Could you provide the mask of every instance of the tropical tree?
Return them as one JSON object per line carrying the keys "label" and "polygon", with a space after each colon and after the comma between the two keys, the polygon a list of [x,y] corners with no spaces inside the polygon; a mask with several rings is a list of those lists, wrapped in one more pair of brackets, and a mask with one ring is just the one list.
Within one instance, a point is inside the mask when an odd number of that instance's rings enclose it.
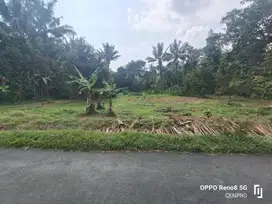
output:
{"label": "tropical tree", "polygon": [[168,65],[174,65],[177,72],[178,69],[178,66],[180,62],[184,60],[183,50],[182,43],[181,41],[177,41],[175,38],[174,41],[170,46],[170,47],[169,51],[171,55],[171,59]]}
{"label": "tropical tree", "polygon": [[103,82],[104,80],[108,81],[110,78],[110,63],[113,61],[118,59],[122,55],[119,55],[119,50],[118,52],[115,48],[115,45],[111,45],[108,43],[102,43],[102,49],[99,50],[99,56],[103,61],[103,67],[100,71],[99,77],[98,75],[99,80]]}
{"label": "tropical tree", "polygon": [[97,75],[96,71],[91,75],[89,79],[85,78],[77,68],[75,66],[76,73],[77,71],[78,76],[71,76],[71,80],[67,82],[69,83],[73,83],[78,85],[78,89],[80,94],[83,93],[86,95],[87,101],[86,99],[87,104],[85,114],[87,115],[96,114],[94,100],[93,100],[95,97],[95,91],[93,88],[97,80]]}
{"label": "tropical tree", "polygon": [[115,50],[115,45],[111,45],[108,43],[102,43],[103,49],[100,49],[100,51],[104,60],[107,64],[109,67],[111,62],[111,61],[116,60],[120,57],[119,52],[120,51]]}
{"label": "tropical tree", "polygon": [[168,48],[164,50],[164,43],[158,43],[157,45],[152,47],[152,51],[153,57],[147,57],[146,59],[148,63],[152,63],[156,62],[158,67],[160,78],[160,85],[161,91],[163,88],[163,62],[168,61],[171,59],[171,55],[168,53],[167,52]]}
{"label": "tropical tree", "polygon": [[116,90],[116,86],[114,82],[112,81],[108,83],[109,82],[104,81],[105,87],[103,91],[103,94],[107,96],[109,100],[109,103],[108,116],[116,116],[116,113],[113,111],[112,98],[116,93],[115,90]]}
{"label": "tropical tree", "polygon": [[58,0],[52,0],[45,3],[44,1],[36,0],[29,1],[25,0],[11,0],[7,1],[3,0],[0,0],[0,14],[2,18],[0,22],[0,31],[7,32],[12,32],[24,37],[33,37],[31,39],[39,37],[41,38],[48,37],[48,33],[56,37],[62,37],[68,33],[75,34],[75,32],[71,26],[67,25],[60,25],[61,17],[54,17],[54,8]]}
{"label": "tropical tree", "polygon": [[22,90],[24,96],[30,96],[34,97],[46,94],[48,95],[50,88],[53,88],[58,80],[53,81],[60,72],[59,68],[61,64],[57,62],[63,61],[59,57],[59,53],[64,50],[63,41],[66,37],[67,34],[75,34],[71,26],[65,25],[60,25],[60,18],[54,17],[54,7],[57,1],[55,0],[46,2],[39,0],[0,0],[0,45],[1,49],[0,56],[2,63],[0,70],[10,81],[10,85],[11,89]]}

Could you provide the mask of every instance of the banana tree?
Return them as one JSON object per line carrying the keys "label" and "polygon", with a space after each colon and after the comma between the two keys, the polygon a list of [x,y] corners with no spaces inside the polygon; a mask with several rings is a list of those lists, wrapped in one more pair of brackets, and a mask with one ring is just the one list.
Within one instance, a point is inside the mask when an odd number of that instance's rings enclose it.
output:
{"label": "banana tree", "polygon": [[9,92],[8,88],[10,87],[8,86],[0,86],[0,93],[3,92],[1,93],[5,93]]}
{"label": "banana tree", "polygon": [[97,110],[101,110],[105,108],[104,105],[104,101],[107,96],[107,94],[104,89],[98,89],[97,92],[98,97],[97,106]]}
{"label": "banana tree", "polygon": [[73,83],[78,85],[78,87],[79,93],[83,93],[86,94],[86,102],[87,104],[85,114],[87,115],[91,115],[96,113],[94,101],[95,95],[95,91],[93,87],[95,86],[97,79],[97,74],[96,70],[89,78],[90,79],[85,78],[77,68],[75,66],[76,73],[77,71],[78,76],[71,76],[71,78],[72,80],[67,83]]}
{"label": "banana tree", "polygon": [[105,87],[103,91],[103,94],[106,95],[109,100],[109,103],[108,116],[116,116],[116,113],[114,112],[112,106],[113,108],[112,101],[112,97],[114,96],[116,88],[116,86],[113,82],[109,82],[109,83],[105,81],[104,80]]}

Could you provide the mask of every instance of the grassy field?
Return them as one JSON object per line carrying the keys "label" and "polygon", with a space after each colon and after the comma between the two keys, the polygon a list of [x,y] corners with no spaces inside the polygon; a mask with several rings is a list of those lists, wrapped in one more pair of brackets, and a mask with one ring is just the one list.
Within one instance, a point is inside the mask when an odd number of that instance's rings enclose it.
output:
{"label": "grassy field", "polygon": [[[88,140],[94,141],[91,137],[85,135],[98,135],[98,138],[102,138],[101,142],[104,146],[99,146],[99,140],[90,144],[89,148],[66,146],[75,150],[79,149],[88,150],[100,149],[107,150],[129,149],[150,150],[158,149],[165,150],[212,152],[253,152],[253,146],[255,146],[256,152],[269,152],[266,146],[265,151],[256,150],[262,139],[267,143],[268,139],[271,143],[272,127],[271,129],[272,114],[272,101],[236,99],[229,106],[227,98],[217,98],[207,99],[161,95],[123,95],[117,97],[114,101],[114,111],[118,114],[117,118],[113,118],[105,116],[106,110],[105,110],[94,116],[82,116],[85,106],[84,101],[53,101],[24,103],[13,105],[0,105],[0,146],[6,147],[13,146],[23,146],[46,147],[35,141],[46,141],[54,135],[53,138],[62,138],[63,144],[58,147],[64,149],[66,141],[65,135],[70,138],[81,133],[84,141],[85,136]],[[250,135],[256,137],[263,137],[252,143],[252,138],[248,139],[249,151],[237,148],[239,145],[244,144],[239,140],[234,149],[224,145],[217,148],[211,146],[208,148],[203,142],[207,137],[207,144],[214,145],[210,143],[212,135],[214,135],[214,143],[222,142],[219,137],[225,138],[234,135],[246,138]],[[144,139],[137,145],[131,140],[132,146],[122,146],[122,142],[118,145],[118,139],[113,141],[113,138],[123,138],[131,134]],[[187,137],[194,137],[203,139],[192,139],[187,146],[183,144]],[[167,143],[162,146],[153,141],[159,138],[164,138],[163,141]],[[172,140],[177,139],[179,146],[175,148],[170,144]],[[206,118],[203,112],[209,110],[212,115],[212,118]],[[28,137],[25,135],[30,135],[29,141],[24,144],[20,139]],[[141,147],[146,141],[151,143],[149,145]],[[36,140],[34,135],[43,137]],[[164,135],[160,137],[155,138],[154,135]],[[58,148],[53,145],[49,145],[50,148]],[[108,142],[114,142],[112,147]],[[64,129],[66,132],[61,136]],[[73,140],[77,141],[77,136]],[[87,145],[83,142],[82,146]],[[203,149],[197,145],[203,146]],[[121,132],[129,132],[125,134]],[[234,141],[232,137],[230,141]]]}
{"label": "grassy field", "polygon": [[[272,122],[272,101],[264,101],[236,99],[231,106],[227,104],[227,99],[206,99],[183,97],[159,95],[136,96],[128,95],[123,95],[114,100],[114,110],[117,114],[119,119],[132,121],[139,117],[146,120],[162,120],[167,121],[170,116],[191,114],[194,117],[204,117],[204,110],[210,110],[213,118],[226,118],[232,120],[263,122]],[[45,102],[24,103],[15,105],[0,105],[0,124],[3,129],[55,129],[76,128],[93,130],[102,127],[110,121],[116,120],[116,118],[110,118],[103,115],[103,110],[100,115],[85,117],[80,115],[84,112],[85,105],[84,101],[49,101]]]}

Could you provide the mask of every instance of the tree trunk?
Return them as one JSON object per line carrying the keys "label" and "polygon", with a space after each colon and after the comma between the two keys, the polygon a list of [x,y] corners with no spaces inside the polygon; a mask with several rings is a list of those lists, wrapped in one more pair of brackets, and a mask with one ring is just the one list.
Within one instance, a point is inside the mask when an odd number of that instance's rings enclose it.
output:
{"label": "tree trunk", "polygon": [[112,109],[112,98],[110,95],[109,101],[109,105],[108,116],[116,117],[116,115],[114,111]]}
{"label": "tree trunk", "polygon": [[91,93],[89,93],[89,95],[87,97],[87,104],[85,112],[86,115],[91,115],[96,114],[95,106],[93,102],[92,101]]}
{"label": "tree trunk", "polygon": [[162,67],[162,63],[160,60],[158,64],[159,68],[160,80],[160,90],[163,91],[163,78]]}
{"label": "tree trunk", "polygon": [[88,105],[87,105],[85,113],[87,115],[92,115],[96,113],[95,109],[95,105],[92,103]]}
{"label": "tree trunk", "polygon": [[178,82],[179,80],[177,76],[178,76],[178,60],[175,64],[175,74],[174,81],[175,85],[178,85]]}
{"label": "tree trunk", "polygon": [[103,99],[99,98],[97,106],[97,110],[99,110],[104,109],[104,105],[102,100]]}
{"label": "tree trunk", "polygon": [[49,96],[48,85],[46,83],[44,89],[46,96]]}

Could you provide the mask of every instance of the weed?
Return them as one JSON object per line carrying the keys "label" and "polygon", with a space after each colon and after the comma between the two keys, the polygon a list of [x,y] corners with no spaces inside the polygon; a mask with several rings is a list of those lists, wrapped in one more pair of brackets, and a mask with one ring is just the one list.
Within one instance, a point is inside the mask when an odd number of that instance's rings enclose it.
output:
{"label": "weed", "polygon": [[208,118],[212,117],[212,114],[210,110],[208,109],[207,108],[204,112],[204,116],[206,116]]}
{"label": "weed", "polygon": [[257,110],[257,114],[264,116],[272,115],[272,107],[262,107]]}

